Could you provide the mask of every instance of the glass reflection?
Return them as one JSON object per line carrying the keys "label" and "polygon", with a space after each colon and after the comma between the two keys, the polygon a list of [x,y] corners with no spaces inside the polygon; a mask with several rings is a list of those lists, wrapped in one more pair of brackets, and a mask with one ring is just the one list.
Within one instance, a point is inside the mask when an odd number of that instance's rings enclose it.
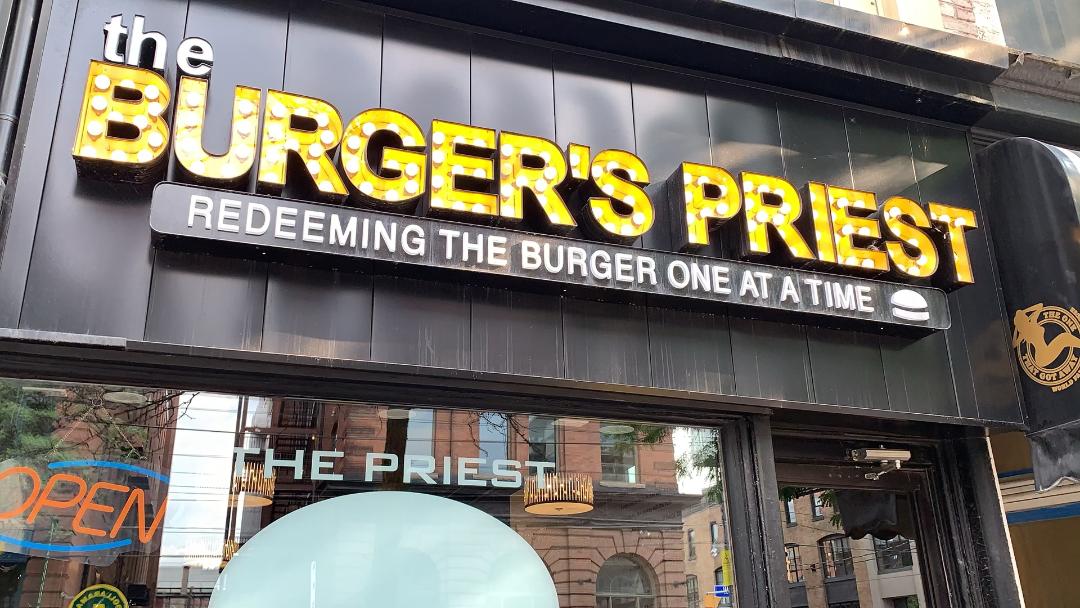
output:
{"label": "glass reflection", "polygon": [[916,543],[907,537],[914,535],[913,513],[905,495],[877,490],[851,490],[782,486],[780,490],[781,508],[777,515],[784,523],[784,556],[792,608],[916,608],[928,606],[922,580]]}
{"label": "glass reflection", "polygon": [[[74,596],[94,582],[115,586],[133,606],[164,608],[229,608],[240,603],[339,606],[365,599],[380,605],[559,606],[710,608],[733,605],[734,576],[724,508],[718,434],[712,430],[627,422],[313,400],[125,387],[0,380],[0,601],[4,608],[66,608]],[[551,489],[558,500],[591,503],[565,511],[542,507],[527,511],[525,484],[530,479]],[[249,588],[244,572],[274,572]],[[523,574],[537,563],[543,580]],[[883,559],[894,559],[896,547],[883,547]]]}
{"label": "glass reflection", "polygon": [[996,2],[975,2],[959,0],[817,0],[822,3],[887,18],[896,21],[896,37],[902,40],[913,35],[908,25],[913,25],[964,36],[1003,46],[1005,42],[1001,19]]}

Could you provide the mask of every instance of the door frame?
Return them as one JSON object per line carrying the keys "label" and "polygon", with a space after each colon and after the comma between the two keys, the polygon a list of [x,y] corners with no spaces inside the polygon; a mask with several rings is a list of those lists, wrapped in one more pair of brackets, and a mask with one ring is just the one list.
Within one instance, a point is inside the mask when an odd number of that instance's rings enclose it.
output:
{"label": "door frame", "polygon": [[[781,423],[773,431],[774,479],[792,480],[795,467],[803,469],[798,482],[832,487],[877,488],[910,492],[917,519],[925,595],[936,608],[1003,608],[1021,605],[1021,596],[985,429],[941,426],[915,433],[906,428],[896,434],[885,424],[879,429],[854,428],[842,433],[835,428]],[[851,448],[881,446],[911,450],[913,458],[899,470],[888,473],[875,483],[864,479],[863,474],[875,468],[872,464],[858,467],[847,456]],[[783,539],[779,511],[779,484],[772,485],[777,507],[770,515],[778,531],[772,542],[783,553]],[[773,605],[789,607],[787,597]]]}

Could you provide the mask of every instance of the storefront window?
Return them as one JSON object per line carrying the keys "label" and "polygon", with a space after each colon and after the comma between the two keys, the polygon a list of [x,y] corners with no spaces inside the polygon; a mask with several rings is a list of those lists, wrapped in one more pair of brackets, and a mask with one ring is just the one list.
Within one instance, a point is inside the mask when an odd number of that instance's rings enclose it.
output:
{"label": "storefront window", "polygon": [[910,541],[901,535],[889,540],[874,539],[874,548],[879,572],[894,571],[908,569],[913,566],[912,550]]}
{"label": "storefront window", "polygon": [[[720,606],[735,605],[718,438],[712,430],[633,422],[509,414],[495,409],[447,409],[144,388],[0,379],[0,608],[66,608],[80,592],[99,583],[122,595],[133,608],[241,608],[249,605],[331,607],[363,602],[383,608],[462,606],[568,607],[596,603],[598,608],[641,608],[718,605],[709,579],[726,586]],[[689,538],[695,561],[681,549]]]}

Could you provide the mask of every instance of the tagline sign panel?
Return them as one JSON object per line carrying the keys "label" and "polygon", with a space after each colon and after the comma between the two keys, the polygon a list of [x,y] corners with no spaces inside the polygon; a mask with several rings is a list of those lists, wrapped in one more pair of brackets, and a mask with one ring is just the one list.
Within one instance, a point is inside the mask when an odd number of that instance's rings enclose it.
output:
{"label": "tagline sign panel", "polygon": [[473,225],[162,182],[154,189],[150,223],[155,234],[270,249],[321,254],[362,260],[381,261],[582,286],[702,300],[747,307],[934,330],[948,329],[951,321],[945,293],[937,289],[751,263],[662,252]]}

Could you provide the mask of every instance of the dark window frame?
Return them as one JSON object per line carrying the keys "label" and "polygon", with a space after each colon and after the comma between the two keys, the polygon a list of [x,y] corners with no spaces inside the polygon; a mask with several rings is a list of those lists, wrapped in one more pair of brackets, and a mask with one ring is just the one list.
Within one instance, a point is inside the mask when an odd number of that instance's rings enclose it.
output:
{"label": "dark window frame", "polygon": [[855,576],[854,560],[848,535],[835,534],[818,539],[818,545],[823,576],[827,580]]}
{"label": "dark window frame", "polygon": [[803,572],[799,545],[795,543],[787,543],[785,546],[785,562],[787,574],[787,579],[789,584],[795,584],[804,583],[805,577]]}

